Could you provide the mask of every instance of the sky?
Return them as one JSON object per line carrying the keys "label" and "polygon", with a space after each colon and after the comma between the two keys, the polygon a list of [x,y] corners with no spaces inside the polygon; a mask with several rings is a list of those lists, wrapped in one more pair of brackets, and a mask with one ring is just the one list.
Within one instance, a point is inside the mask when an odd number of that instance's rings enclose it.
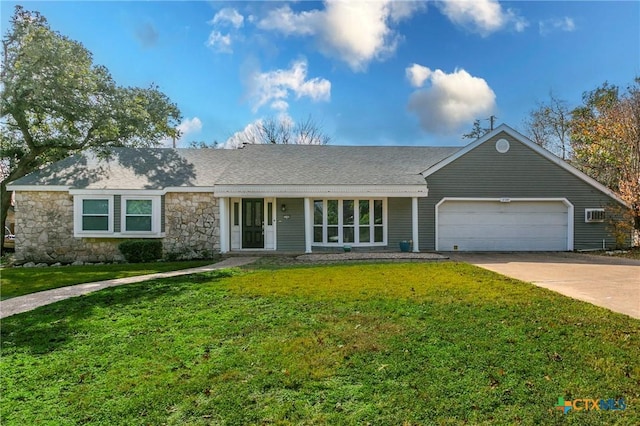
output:
{"label": "sky", "polygon": [[44,15],[53,29],[83,44],[93,55],[94,63],[106,66],[119,85],[147,87],[154,83],[182,110],[180,147],[187,147],[190,141],[216,142],[231,147],[265,118],[297,122],[312,119],[335,145],[398,145],[463,146],[471,141],[461,138],[479,118],[486,127],[490,116],[524,133],[527,114],[552,93],[572,106],[580,105],[582,94],[606,82],[626,88],[640,73],[640,1],[526,1],[500,2],[495,0],[443,1],[404,1],[370,0],[310,2],[178,1],[68,1],[11,1],[0,2],[0,25],[4,36],[16,3]]}

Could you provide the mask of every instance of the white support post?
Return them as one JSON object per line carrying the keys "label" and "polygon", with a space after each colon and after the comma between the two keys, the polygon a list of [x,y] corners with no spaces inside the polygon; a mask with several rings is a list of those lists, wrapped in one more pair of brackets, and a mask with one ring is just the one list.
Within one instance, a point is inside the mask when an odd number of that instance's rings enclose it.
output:
{"label": "white support post", "polygon": [[418,209],[418,197],[412,197],[412,234],[413,248],[413,252],[419,252],[419,244]]}
{"label": "white support post", "polygon": [[228,206],[228,198],[222,196],[219,200],[219,228],[220,252],[223,254],[229,252],[229,229]]}
{"label": "white support post", "polygon": [[312,253],[313,229],[313,219],[312,214],[313,212],[310,198],[304,198],[304,218],[305,240],[305,253]]}

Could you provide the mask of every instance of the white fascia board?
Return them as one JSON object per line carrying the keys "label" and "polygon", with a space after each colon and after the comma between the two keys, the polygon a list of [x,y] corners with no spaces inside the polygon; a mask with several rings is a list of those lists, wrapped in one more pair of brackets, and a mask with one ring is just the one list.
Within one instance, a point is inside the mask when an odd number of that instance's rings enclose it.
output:
{"label": "white fascia board", "polygon": [[70,189],[69,192],[72,195],[89,195],[93,194],[116,195],[136,195],[153,196],[164,195],[170,192],[179,192],[186,193],[184,192],[213,193],[213,187],[168,187],[163,189],[97,189],[99,188],[91,189]]}
{"label": "white fascia board", "polygon": [[561,202],[567,206],[574,206],[567,198],[561,197],[516,197],[518,198],[506,197],[501,198],[493,197],[444,197],[435,205],[438,207],[447,201],[486,201],[510,203],[511,202]]}
{"label": "white fascia board", "polygon": [[122,195],[127,196],[127,195],[150,196],[158,196],[166,194],[164,190],[155,190],[133,189],[70,189],[69,192],[70,195]]}
{"label": "white fascia board", "polygon": [[214,193],[214,186],[195,186],[189,187],[181,186],[179,187],[168,187],[164,188],[163,193],[175,192],[188,193],[195,193],[193,192],[202,193]]}
{"label": "white fascia board", "polygon": [[631,207],[613,191],[574,167],[565,161],[535,143],[528,138],[507,125],[503,124],[483,136],[467,146],[421,173],[426,178],[485,142],[501,132],[505,132],[512,137],[550,161],[612,198],[624,206]]}
{"label": "white fascia board", "polygon": [[217,185],[214,190],[215,197],[280,197],[284,198],[327,197],[336,197],[340,198],[349,197],[425,197],[429,194],[426,185]]}
{"label": "white fascia board", "polygon": [[53,185],[49,186],[39,185],[15,185],[11,183],[7,185],[7,190],[12,191],[23,191],[46,192],[64,192],[69,191],[70,187],[69,186]]}

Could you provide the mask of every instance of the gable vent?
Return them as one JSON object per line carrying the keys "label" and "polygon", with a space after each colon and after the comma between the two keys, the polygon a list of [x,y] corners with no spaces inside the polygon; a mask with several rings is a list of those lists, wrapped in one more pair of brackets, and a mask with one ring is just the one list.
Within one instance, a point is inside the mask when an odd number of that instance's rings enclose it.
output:
{"label": "gable vent", "polygon": [[585,209],[585,222],[588,223],[604,222],[605,218],[605,210],[603,209]]}

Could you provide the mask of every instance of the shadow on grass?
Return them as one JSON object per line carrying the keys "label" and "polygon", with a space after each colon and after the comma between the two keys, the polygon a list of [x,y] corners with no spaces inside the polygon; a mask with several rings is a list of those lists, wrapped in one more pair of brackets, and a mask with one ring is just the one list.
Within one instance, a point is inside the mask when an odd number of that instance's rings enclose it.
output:
{"label": "shadow on grass", "polygon": [[100,309],[129,306],[135,304],[143,305],[161,298],[176,297],[190,290],[194,284],[213,281],[217,278],[221,278],[220,274],[206,273],[149,281],[109,288],[93,293],[65,300],[41,307],[31,311],[9,317],[2,320],[2,335],[3,347],[8,345],[25,348],[32,354],[46,354],[57,350],[67,345],[74,343],[76,337],[84,332],[79,324],[85,320],[97,315]]}

